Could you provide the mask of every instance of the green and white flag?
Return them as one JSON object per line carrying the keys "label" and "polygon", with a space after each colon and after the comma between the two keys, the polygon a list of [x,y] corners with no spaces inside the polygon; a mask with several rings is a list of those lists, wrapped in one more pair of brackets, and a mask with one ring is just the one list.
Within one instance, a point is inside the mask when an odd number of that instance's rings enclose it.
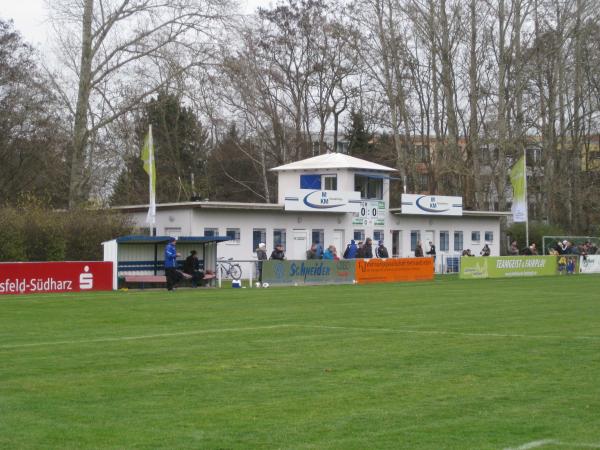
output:
{"label": "green and white flag", "polygon": [[527,204],[526,171],[526,167],[525,156],[522,156],[511,169],[510,176],[513,189],[513,198],[511,211],[512,211],[514,222],[527,222],[528,218]]}
{"label": "green and white flag", "polygon": [[149,208],[146,221],[148,224],[155,225],[156,209],[156,195],[155,197],[156,189],[156,179],[155,160],[152,133],[152,125],[150,125],[148,134],[145,138],[141,153],[141,158],[144,163],[143,167],[149,178]]}

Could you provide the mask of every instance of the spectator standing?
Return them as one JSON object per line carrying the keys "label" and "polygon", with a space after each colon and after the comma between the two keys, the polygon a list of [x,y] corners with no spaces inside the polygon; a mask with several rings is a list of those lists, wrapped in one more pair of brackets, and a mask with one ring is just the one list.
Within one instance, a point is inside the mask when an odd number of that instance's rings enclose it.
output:
{"label": "spectator standing", "polygon": [[257,264],[257,276],[259,284],[259,285],[262,284],[262,277],[263,261],[267,260],[266,245],[265,243],[259,243],[258,247],[256,251],[258,261]]}
{"label": "spectator standing", "polygon": [[343,256],[346,259],[355,259],[358,248],[354,240],[351,240],[349,244],[348,244]]}
{"label": "spectator standing", "polygon": [[364,246],[362,241],[359,241],[358,243],[356,255],[355,256],[357,259],[364,258]]}
{"label": "spectator standing", "polygon": [[316,244],[315,242],[315,247],[316,259],[322,259],[323,257],[323,247],[318,241]]}
{"label": "spectator standing", "polygon": [[388,258],[389,256],[388,251],[384,245],[383,241],[381,239],[378,243],[378,246],[376,250],[376,256],[379,258]]}
{"label": "spectator standing", "polygon": [[306,253],[306,259],[309,260],[315,259],[319,259],[317,255],[317,244],[313,243],[310,248]]}
{"label": "spectator standing", "polygon": [[323,255],[323,259],[326,260],[334,260],[334,251],[335,247],[332,245],[331,245],[324,251]]}
{"label": "spectator standing", "polygon": [[273,260],[285,260],[285,253],[282,244],[277,244],[271,255],[270,259]]}
{"label": "spectator standing", "polygon": [[333,245],[330,246],[333,255],[333,259],[336,261],[339,261],[340,259],[339,254],[338,256],[337,248]]}
{"label": "spectator standing", "polygon": [[370,259],[373,258],[372,241],[372,239],[371,238],[367,238],[364,245],[364,256],[362,257]]}
{"label": "spectator standing", "polygon": [[424,255],[423,249],[422,246],[422,241],[418,240],[416,245],[414,253],[415,255],[415,257],[423,257]]}
{"label": "spectator standing", "polygon": [[191,276],[192,278],[192,287],[196,288],[203,278],[204,274],[200,269],[200,263],[197,254],[197,250],[192,250],[189,255],[186,259],[183,266],[183,272]]}
{"label": "spectator standing", "polygon": [[431,256],[434,260],[435,262],[436,256],[436,248],[433,242],[431,241],[429,241],[429,249],[427,252],[427,254]]}
{"label": "spectator standing", "polygon": [[165,273],[167,281],[167,290],[172,291],[179,280],[179,274],[177,271],[177,257],[181,256],[178,252],[177,254],[176,245],[177,239],[173,237],[169,238],[169,242],[165,248],[164,259]]}
{"label": "spectator standing", "polygon": [[491,252],[490,248],[489,248],[488,244],[485,244],[480,253],[481,256],[490,256]]}
{"label": "spectator standing", "polygon": [[513,240],[509,248],[508,253],[513,256],[519,255],[519,250],[518,245],[516,240]]}

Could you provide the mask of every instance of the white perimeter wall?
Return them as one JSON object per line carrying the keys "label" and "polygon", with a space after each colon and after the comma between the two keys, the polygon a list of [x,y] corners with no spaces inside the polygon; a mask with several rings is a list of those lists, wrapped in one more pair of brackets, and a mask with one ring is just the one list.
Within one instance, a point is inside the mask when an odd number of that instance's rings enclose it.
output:
{"label": "white perimeter wall", "polygon": [[[325,245],[333,244],[335,235],[342,235],[345,243],[354,238],[354,230],[365,230],[366,237],[373,237],[373,230],[378,229],[384,230],[385,244],[391,254],[394,233],[398,236],[398,246],[395,256],[404,257],[413,256],[411,249],[411,231],[420,231],[421,240],[426,241],[429,232],[433,234],[438,253],[456,254],[454,247],[454,231],[463,231],[463,249],[469,248],[476,257],[486,243],[490,246],[492,255],[500,255],[500,218],[462,216],[462,217],[387,215],[384,226],[361,226],[352,224],[352,214],[334,213],[312,213],[256,210],[229,210],[190,208],[158,208],[157,213],[157,234],[177,236],[203,236],[205,228],[216,228],[221,236],[226,235],[227,228],[238,228],[240,232],[240,241],[235,243],[227,242],[218,245],[218,256],[240,260],[254,259],[253,236],[253,229],[265,229],[268,255],[273,250],[273,229],[286,229],[286,251],[288,259],[305,259],[304,251],[294,254],[292,240],[295,232],[306,231],[308,237],[306,245],[310,245],[313,229],[323,229]],[[449,248],[447,252],[442,252],[439,233],[447,230],[449,238]],[[133,213],[134,220],[138,226],[145,227],[146,212]],[[472,241],[472,232],[479,232],[480,237],[478,241]],[[485,241],[485,232],[491,232],[493,240]],[[342,255],[344,247],[338,245],[338,252]]]}

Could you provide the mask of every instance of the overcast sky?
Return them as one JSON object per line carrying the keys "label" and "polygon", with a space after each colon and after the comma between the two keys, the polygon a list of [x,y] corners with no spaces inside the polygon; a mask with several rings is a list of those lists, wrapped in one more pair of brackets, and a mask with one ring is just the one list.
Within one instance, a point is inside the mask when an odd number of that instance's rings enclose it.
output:
{"label": "overcast sky", "polygon": [[[47,12],[45,0],[0,0],[0,17],[4,20],[12,19],[16,28],[22,35],[26,41],[38,48],[43,47],[47,39]],[[251,13],[259,6],[267,7],[275,2],[268,0],[238,0],[238,2],[244,9],[244,13]]]}

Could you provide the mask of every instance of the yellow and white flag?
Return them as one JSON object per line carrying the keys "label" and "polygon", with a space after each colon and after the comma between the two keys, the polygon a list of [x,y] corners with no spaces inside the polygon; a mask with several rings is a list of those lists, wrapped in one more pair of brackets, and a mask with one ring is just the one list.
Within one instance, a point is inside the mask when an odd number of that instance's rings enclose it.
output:
{"label": "yellow and white flag", "polygon": [[514,222],[527,222],[528,218],[527,204],[526,167],[525,156],[522,156],[511,169],[510,176],[513,189],[513,198],[511,211],[512,211]]}
{"label": "yellow and white flag", "polygon": [[144,141],[141,153],[141,158],[144,163],[144,169],[149,177],[149,208],[146,221],[149,224],[154,225],[156,216],[156,180],[155,157],[152,134],[152,125],[149,126],[149,131]]}

